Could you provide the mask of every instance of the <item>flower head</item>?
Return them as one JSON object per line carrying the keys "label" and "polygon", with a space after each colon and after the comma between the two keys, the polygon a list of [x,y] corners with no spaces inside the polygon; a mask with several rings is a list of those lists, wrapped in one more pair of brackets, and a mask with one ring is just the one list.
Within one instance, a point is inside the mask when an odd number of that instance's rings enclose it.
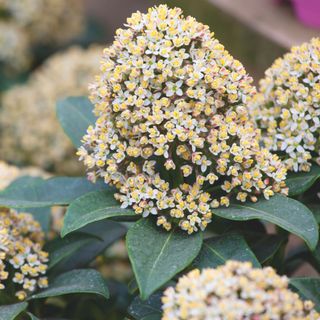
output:
{"label": "flower head", "polygon": [[48,254],[42,250],[44,238],[40,225],[33,219],[32,215],[25,213],[19,213],[15,210],[0,208],[0,290],[5,290],[8,283],[14,283],[16,286],[16,295],[19,300],[24,300],[27,296],[38,288],[42,288],[47,287],[47,279],[45,275],[47,268]]}
{"label": "flower head", "polygon": [[26,84],[17,86],[5,93],[2,98],[2,107],[0,111],[0,154],[4,160],[17,163],[23,163],[70,174],[77,172],[79,168],[74,160],[74,148],[64,133],[56,118],[56,101],[71,95],[87,95],[87,83],[93,79],[94,73],[99,64],[99,59],[102,48],[95,46],[85,50],[77,47],[70,48],[65,52],[59,53],[48,59],[43,66],[33,73]]}
{"label": "flower head", "polygon": [[259,92],[250,103],[252,116],[262,130],[262,138],[265,145],[269,150],[276,151],[283,154],[288,169],[295,171],[309,171],[312,157],[317,157],[320,162],[320,39],[314,38],[309,43],[305,43],[300,46],[293,47],[290,53],[285,54],[283,58],[277,59],[271,67],[265,73],[265,78],[260,81],[260,88]]}
{"label": "flower head", "polygon": [[180,278],[175,288],[171,287],[166,290],[162,299],[163,305],[163,315],[162,320],[209,320],[213,319],[220,320],[227,319],[231,320],[246,319],[262,319],[269,320],[273,319],[302,320],[314,320],[319,319],[320,315],[313,308],[314,304],[310,301],[302,301],[297,294],[288,289],[288,281],[287,277],[277,275],[274,269],[268,267],[261,269],[256,269],[252,267],[251,263],[247,262],[228,261],[225,265],[217,267],[216,269],[193,270],[186,275]]}
{"label": "flower head", "polygon": [[[228,205],[230,192],[241,192],[252,195],[263,194],[267,197],[281,190],[286,172],[277,156],[273,156],[266,150],[259,150],[258,132],[249,120],[245,105],[247,98],[253,95],[252,81],[239,61],[235,60],[214,37],[209,28],[190,17],[184,18],[179,8],[169,9],[165,4],[149,9],[148,14],[134,13],[127,21],[127,29],[118,29],[113,45],[104,51],[100,74],[91,86],[91,100],[95,105],[95,113],[99,117],[94,126],[89,127],[78,154],[90,171],[89,177],[92,181],[101,176],[107,183],[115,185],[120,192],[115,195],[124,207],[129,206],[144,217],[155,214],[158,218],[157,223],[169,231],[174,223],[190,233],[206,227],[212,218],[211,202]],[[208,191],[219,180],[226,180],[227,186],[221,198]]]}

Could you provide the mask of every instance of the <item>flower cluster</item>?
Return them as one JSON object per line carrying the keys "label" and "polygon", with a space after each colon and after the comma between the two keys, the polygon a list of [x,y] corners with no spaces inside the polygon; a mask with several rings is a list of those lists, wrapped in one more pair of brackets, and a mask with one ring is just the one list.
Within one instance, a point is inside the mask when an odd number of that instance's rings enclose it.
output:
{"label": "flower cluster", "polygon": [[83,49],[76,47],[69,49],[65,52],[59,53],[50,58],[37,70],[33,73],[26,84],[17,86],[3,94],[2,101],[2,107],[0,111],[0,153],[3,159],[11,162],[39,166],[47,170],[61,171],[73,174],[79,171],[79,167],[74,160],[74,150],[71,143],[64,133],[56,118],[56,102],[68,96],[87,95],[87,83],[93,80],[95,70],[98,66],[102,48],[94,46],[88,49]]}
{"label": "flower cluster", "polygon": [[16,71],[23,70],[29,66],[30,60],[30,54],[28,48],[28,43],[23,33],[20,29],[13,24],[9,23],[5,23],[0,20],[0,68],[5,70],[4,66],[9,70]]}
{"label": "flower cluster", "polygon": [[0,208],[0,290],[6,289],[6,284],[13,283],[17,286],[16,297],[20,300],[24,300],[27,296],[38,288],[44,288],[48,286],[48,281],[45,275],[47,268],[48,254],[42,250],[44,238],[40,225],[33,219],[32,215],[25,213],[20,213],[10,209]]}
{"label": "flower cluster", "polygon": [[312,157],[317,157],[320,162],[320,39],[314,38],[308,43],[295,47],[282,58],[277,59],[271,67],[265,72],[265,78],[261,80],[259,93],[252,99],[250,110],[253,117],[262,131],[264,145],[270,150],[284,154],[285,162],[289,170],[298,171],[309,171]]}
{"label": "flower cluster", "polygon": [[219,320],[227,319],[231,320],[246,319],[261,319],[270,320],[274,319],[293,320],[317,320],[320,316],[313,308],[314,304],[310,301],[302,301],[297,294],[288,289],[288,279],[284,276],[278,276],[273,268],[269,267],[261,269],[256,269],[252,267],[251,263],[247,262],[228,261],[225,265],[220,266],[215,269],[194,270],[180,278],[175,288],[171,287],[166,290],[162,299],[163,305],[163,315],[162,320],[210,320],[214,319]]}
{"label": "flower cluster", "polygon": [[45,44],[62,44],[79,35],[83,28],[84,22],[84,12],[82,2],[78,0],[71,0],[67,1],[61,0],[0,0],[0,63],[11,66],[16,69],[22,69],[27,66],[28,58],[32,50],[32,45]]}
{"label": "flower cluster", "polygon": [[[149,9],[147,14],[135,13],[127,21],[127,29],[118,29],[113,45],[104,51],[100,74],[91,86],[91,100],[95,105],[95,113],[99,117],[94,127],[89,127],[78,154],[89,170],[89,178],[94,181],[98,176],[120,189],[116,198],[122,202],[122,207],[132,206],[136,213],[144,216],[158,215],[157,224],[169,230],[174,222],[189,233],[205,228],[211,220],[212,208],[229,204],[229,197],[232,190],[239,201],[245,201],[247,197],[255,201],[257,195],[263,194],[267,199],[276,192],[285,191],[284,182],[286,171],[277,156],[259,148],[258,140],[259,132],[248,119],[248,114],[245,105],[247,98],[253,95],[255,89],[250,85],[252,81],[239,61],[235,60],[214,37],[207,26],[199,23],[192,17],[184,18],[180,9],[161,6]],[[213,195],[208,191],[223,181],[222,196]]]}

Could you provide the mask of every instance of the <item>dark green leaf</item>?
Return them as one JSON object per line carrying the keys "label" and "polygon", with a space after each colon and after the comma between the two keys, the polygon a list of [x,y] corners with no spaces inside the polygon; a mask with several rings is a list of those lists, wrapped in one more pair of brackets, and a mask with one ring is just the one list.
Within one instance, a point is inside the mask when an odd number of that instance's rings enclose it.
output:
{"label": "dark green leaf", "polygon": [[113,217],[122,216],[136,216],[132,209],[122,209],[119,202],[115,200],[114,196],[112,192],[98,191],[86,194],[72,202],[68,209],[64,219],[64,224],[61,233],[62,237],[91,223],[101,220]]}
{"label": "dark green leaf", "polygon": [[10,305],[0,306],[0,320],[13,320],[19,315],[26,309],[28,305],[26,302],[21,302],[23,303],[19,303]]}
{"label": "dark green leaf", "polygon": [[202,244],[202,234],[198,233],[191,235],[173,229],[169,233],[156,226],[155,222],[150,219],[141,219],[127,232],[127,245],[129,256],[137,282],[139,287],[140,293],[142,299],[147,299],[152,293],[163,285],[179,272],[188,266],[192,262],[199,252]]}
{"label": "dark green leaf", "polygon": [[100,181],[94,184],[87,180],[86,178],[78,177],[73,178],[69,177],[56,177],[46,180],[33,182],[15,187],[11,187],[1,192],[0,193],[0,205],[9,207],[20,208],[44,207],[56,205],[67,205],[77,198],[91,191],[103,190],[107,190],[108,188],[104,182]]}
{"label": "dark green leaf", "polygon": [[147,316],[142,318],[141,320],[161,320],[161,315],[155,314],[151,314],[153,315],[149,315]]}
{"label": "dark green leaf", "polygon": [[227,260],[246,261],[251,261],[254,267],[258,267],[262,267],[261,266],[257,259],[247,244],[243,236],[236,234],[228,234],[224,235],[206,239],[204,242],[201,250],[198,256],[193,263],[194,266],[201,269],[210,267],[214,268],[220,265],[224,265]]}
{"label": "dark green leaf", "polygon": [[109,292],[105,282],[100,273],[95,270],[91,269],[79,269],[77,270],[73,270],[60,275],[50,282],[48,288],[30,297],[30,299],[36,299],[52,297],[64,295],[68,294],[85,293],[90,293],[100,295],[107,299],[109,298]]}
{"label": "dark green leaf", "polygon": [[156,316],[161,317],[162,312],[161,308],[162,304],[161,301],[162,293],[156,293],[151,295],[148,299],[144,301],[139,298],[140,297],[135,297],[130,306],[128,310],[129,314],[134,318],[138,320],[150,316]]}
{"label": "dark green leaf", "polygon": [[215,234],[223,234],[232,232],[235,233],[244,233],[249,232],[253,230],[262,234],[267,232],[264,224],[260,221],[259,220],[243,221],[234,221],[225,219],[220,217],[216,215],[214,215],[212,219],[212,222],[207,226],[207,230],[211,231]]}
{"label": "dark green leaf", "polygon": [[91,235],[78,233],[79,234],[73,234],[63,239],[58,238],[54,240],[46,246],[46,251],[49,252],[50,259],[49,261],[48,268],[51,269],[63,260],[68,257],[69,257],[86,245],[93,242],[102,242],[95,237]]}
{"label": "dark green leaf", "polygon": [[284,244],[286,240],[286,237],[280,235],[268,234],[255,234],[249,235],[251,234],[247,235],[246,234],[246,239],[251,249],[260,262],[262,264],[266,262],[274,256],[280,248],[282,244]]}
{"label": "dark green leaf", "polygon": [[320,311],[320,278],[292,278],[290,281],[290,285],[296,289],[301,296],[304,299],[313,301],[317,310]]}
{"label": "dark green leaf", "polygon": [[308,207],[312,212],[313,213],[318,224],[320,224],[320,204],[309,204],[307,205]]}
{"label": "dark green leaf", "polygon": [[28,312],[29,313],[27,313],[31,320],[41,320],[32,314]]}
{"label": "dark green leaf", "polygon": [[90,242],[83,246],[80,250],[80,252],[76,252],[65,259],[56,267],[55,266],[55,271],[59,272],[64,271],[71,270],[77,268],[81,268],[85,267],[95,258],[100,254],[109,246],[116,241],[125,234],[127,230],[122,224],[112,221],[104,220],[88,225],[80,231],[93,235],[99,239]]}
{"label": "dark green leaf", "polygon": [[295,196],[305,192],[306,191],[316,182],[316,180],[320,178],[320,166],[314,164],[309,172],[289,173],[286,182],[286,184],[289,188],[289,196]]}
{"label": "dark green leaf", "polygon": [[[51,208],[49,207],[45,207],[41,208],[31,208],[25,209],[21,208],[17,211],[31,213],[34,217],[41,225],[42,229],[44,232],[48,232],[50,227],[51,213]],[[11,189],[18,188],[19,188],[27,184],[32,184],[38,182],[44,181],[44,179],[40,177],[26,176],[22,176],[24,177],[20,177],[12,182],[5,190],[7,191]]]}
{"label": "dark green leaf", "polygon": [[260,219],[268,221],[275,224],[288,231],[304,239],[310,248],[314,249],[317,245],[319,233],[318,232],[318,225],[311,211],[301,203],[295,200],[279,195],[275,195],[269,200],[261,199],[255,203],[233,204],[226,208],[222,208],[214,209],[214,213],[221,217],[232,220],[245,221],[255,219]]}
{"label": "dark green leaf", "polygon": [[27,209],[21,208],[17,210],[21,212],[26,212],[32,214],[36,221],[37,220],[40,224],[42,229],[45,233],[49,232],[51,219],[51,208],[49,207],[43,207],[39,208],[25,208]]}
{"label": "dark green leaf", "polygon": [[315,249],[315,250],[311,252],[312,256],[314,261],[313,260],[314,267],[318,270],[316,271],[320,272],[320,243],[318,243],[318,244]]}
{"label": "dark green leaf", "polygon": [[76,148],[81,147],[81,141],[82,137],[86,134],[87,128],[95,123],[96,119],[93,113],[93,106],[91,102],[85,97],[69,97],[63,100],[57,102],[57,116],[60,123],[65,132],[69,137]]}

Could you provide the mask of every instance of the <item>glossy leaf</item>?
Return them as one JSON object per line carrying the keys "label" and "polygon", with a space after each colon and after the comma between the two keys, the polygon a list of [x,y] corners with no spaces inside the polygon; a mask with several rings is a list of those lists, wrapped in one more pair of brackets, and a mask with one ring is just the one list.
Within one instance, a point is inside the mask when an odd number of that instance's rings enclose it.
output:
{"label": "glossy leaf", "polygon": [[[87,267],[89,263],[93,260],[99,255],[109,246],[116,241],[126,233],[127,228],[121,224],[113,221],[104,220],[89,225],[81,229],[81,232],[85,232],[87,234],[96,236],[96,240],[93,240],[80,248],[80,250],[65,258],[59,265],[55,267],[55,271],[64,271],[71,270],[76,268],[80,268]],[[71,233],[67,238],[72,235]]]}
{"label": "glossy leaf", "polygon": [[145,317],[144,317],[140,320],[161,320],[161,315],[156,314],[153,314],[149,315]]}
{"label": "glossy leaf", "polygon": [[42,229],[45,233],[49,232],[50,228],[51,218],[51,207],[41,207],[37,208],[21,208],[17,210],[21,212],[26,212],[32,214],[35,220],[37,220],[40,224]]}
{"label": "glossy leaf", "polygon": [[47,180],[43,180],[24,184],[16,187],[12,187],[0,192],[0,205],[9,207],[20,208],[46,207],[56,205],[67,205],[77,198],[91,191],[106,190],[109,188],[104,182],[100,181],[94,184],[82,177],[77,177],[73,178],[69,177],[56,177]]}
{"label": "glossy leaf", "polygon": [[219,216],[227,219],[234,220],[243,221],[255,219],[260,219],[268,221],[275,224],[288,231],[304,239],[305,241],[311,249],[315,248],[317,244],[319,235],[318,229],[318,225],[311,211],[301,203],[295,200],[279,195],[275,195],[269,200],[261,199],[255,203],[232,204],[227,208],[222,208],[214,209],[214,213]]}
{"label": "glossy leaf", "polygon": [[309,204],[307,205],[308,207],[312,212],[313,213],[318,224],[320,224],[320,204]]}
{"label": "glossy leaf", "polygon": [[80,269],[76,270],[73,270],[60,275],[51,281],[48,288],[30,297],[30,299],[36,299],[60,296],[68,294],[86,293],[90,293],[100,295],[107,299],[109,298],[109,292],[106,284],[100,273],[95,270],[91,269]]}
{"label": "glossy leaf", "polygon": [[255,255],[261,264],[266,262],[274,256],[285,242],[287,238],[281,235],[269,234],[251,234],[245,236],[248,244]]}
{"label": "glossy leaf", "polygon": [[161,319],[162,310],[161,309],[162,304],[161,301],[162,293],[156,293],[151,295],[148,299],[144,301],[139,298],[140,297],[135,297],[130,306],[128,310],[129,314],[135,319],[140,320],[138,319],[143,319],[146,317],[161,317],[158,319]]}
{"label": "glossy leaf", "polygon": [[71,140],[74,146],[78,148],[81,144],[82,137],[86,134],[87,128],[91,125],[95,123],[96,119],[93,113],[93,106],[89,99],[85,97],[69,97],[63,100],[57,102],[57,117],[61,125],[65,132]]}
{"label": "glossy leaf", "polygon": [[[40,208],[30,208],[26,209],[22,208],[18,209],[18,211],[31,213],[34,217],[41,225],[42,229],[44,232],[48,232],[50,227],[51,213],[51,208],[49,207],[44,207]],[[44,181],[44,179],[40,177],[26,176],[22,176],[12,182],[5,190],[7,191],[11,189],[16,188],[22,187],[27,184],[32,184],[38,182]]]}
{"label": "glossy leaf", "polygon": [[27,313],[30,319],[31,320],[41,320],[34,315],[28,312],[29,313]]}
{"label": "glossy leaf", "polygon": [[64,219],[64,224],[61,233],[62,237],[89,224],[97,221],[109,218],[123,216],[128,217],[136,216],[133,210],[128,208],[126,209],[121,208],[120,204],[114,197],[113,192],[97,191],[86,194],[72,202],[68,209]]}
{"label": "glossy leaf", "polygon": [[127,247],[133,270],[139,287],[141,299],[146,299],[156,290],[185,268],[192,262],[199,252],[202,244],[202,237],[201,233],[196,233],[192,235],[188,235],[185,233],[174,229],[169,232],[165,231],[160,228],[150,219],[141,219],[127,232]]}
{"label": "glossy leaf", "polygon": [[289,196],[295,196],[305,192],[306,191],[316,182],[316,180],[320,178],[320,166],[314,164],[311,168],[312,169],[308,172],[289,173],[287,178],[286,180],[286,184],[289,188]]}
{"label": "glossy leaf", "polygon": [[294,278],[290,280],[290,285],[296,289],[297,289],[298,293],[305,299],[313,301],[317,310],[320,311],[320,278]]}
{"label": "glossy leaf", "polygon": [[50,258],[48,266],[49,270],[58,264],[64,259],[69,257],[82,248],[90,243],[102,241],[91,235],[83,234],[73,234],[63,239],[57,238],[50,243],[46,248],[46,250],[49,254]]}
{"label": "glossy leaf", "polygon": [[0,320],[13,320],[19,315],[27,308],[28,304],[29,303],[23,302],[19,303],[18,303],[10,305],[0,306]]}
{"label": "glossy leaf", "polygon": [[225,264],[227,260],[246,261],[251,261],[254,267],[262,267],[253,253],[250,249],[243,236],[236,234],[227,234],[225,235],[219,236],[207,239],[203,243],[202,248],[198,256],[193,263],[194,266],[201,269],[210,267],[213,268]]}

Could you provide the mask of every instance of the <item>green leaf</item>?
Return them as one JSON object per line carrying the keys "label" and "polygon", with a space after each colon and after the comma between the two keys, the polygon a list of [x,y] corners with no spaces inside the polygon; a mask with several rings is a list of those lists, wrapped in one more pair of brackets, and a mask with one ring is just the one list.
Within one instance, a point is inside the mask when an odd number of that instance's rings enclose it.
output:
{"label": "green leaf", "polygon": [[79,234],[73,234],[63,239],[57,238],[47,245],[46,249],[49,253],[50,258],[48,266],[49,270],[58,264],[63,260],[78,251],[83,247],[88,244],[94,242],[102,242],[96,238],[92,235],[77,233]]}
{"label": "green leaf", "polygon": [[262,234],[267,232],[265,226],[262,222],[258,220],[244,221],[234,221],[225,219],[220,217],[216,215],[215,214],[212,218],[212,222],[207,226],[207,231],[211,231],[215,234],[220,235],[231,232],[234,233],[245,233],[250,232],[253,230]]}
{"label": "green leaf", "polygon": [[105,282],[100,273],[95,270],[91,269],[80,269],[67,272],[58,276],[50,282],[48,288],[34,295],[29,298],[30,300],[66,295],[66,294],[89,293],[100,295],[107,299],[109,298],[109,292]]}
{"label": "green leaf", "polygon": [[30,319],[33,320],[41,320],[32,314],[28,312],[29,313],[27,313]]}
{"label": "green leaf", "polygon": [[145,317],[144,317],[140,320],[161,320],[161,315],[156,314],[153,314],[149,315]]}
{"label": "green leaf", "polygon": [[312,261],[315,268],[319,273],[320,271],[320,243],[318,243],[318,244],[314,251],[311,252],[312,258],[313,256],[313,261]]}
{"label": "green leaf", "polygon": [[320,224],[320,204],[309,204],[307,205],[308,207],[312,212],[313,213],[318,224]]}
{"label": "green leaf", "polygon": [[88,127],[96,122],[96,118],[93,113],[93,106],[91,102],[85,97],[69,97],[63,100],[57,102],[57,117],[61,125],[65,132],[71,140],[74,146],[77,148],[81,146],[81,140],[86,133]]}
{"label": "green leaf", "polygon": [[296,289],[303,299],[310,300],[314,302],[315,303],[315,307],[319,312],[320,310],[320,278],[292,278],[290,281],[290,285]]}
{"label": "green leaf", "polygon": [[287,178],[286,180],[286,184],[289,188],[289,196],[295,196],[305,192],[306,191],[316,182],[316,180],[320,178],[320,166],[314,164],[309,172],[289,173]]}
{"label": "green leaf", "polygon": [[210,267],[214,268],[220,265],[224,265],[227,260],[246,261],[251,261],[254,267],[262,267],[253,253],[250,249],[243,236],[236,234],[226,234],[224,235],[215,237],[207,239],[204,242],[201,250],[198,256],[193,263],[194,266],[201,269]]}
{"label": "green leaf", "polygon": [[0,320],[13,320],[25,310],[27,309],[28,303],[24,302],[20,303],[18,303],[10,305],[0,306]]}
{"label": "green leaf", "polygon": [[0,205],[15,208],[27,208],[44,207],[58,205],[67,205],[77,198],[91,191],[103,190],[107,190],[108,186],[104,182],[99,180],[97,183],[93,184],[85,178],[79,177],[72,178],[70,177],[57,177],[49,179],[33,182],[17,186],[18,187],[11,187],[1,192],[0,193]]}
{"label": "green leaf", "polygon": [[[99,255],[109,246],[116,241],[126,233],[127,229],[122,224],[112,221],[104,220],[88,225],[80,231],[90,235],[95,236],[96,240],[94,239],[90,242],[81,247],[79,251],[75,252],[61,261],[55,268],[55,272],[63,272],[74,269],[79,268],[87,267],[90,262]],[[63,239],[69,238],[73,234],[71,234]]]}
{"label": "green leaf", "polygon": [[273,257],[277,253],[281,246],[287,240],[285,236],[272,234],[256,234],[252,234],[244,235],[251,249],[261,264],[265,263]]}
{"label": "green leaf", "polygon": [[101,191],[96,191],[94,192],[88,193],[72,202],[67,211],[64,220],[64,224],[61,233],[62,237],[91,223],[101,220],[113,217],[123,216],[127,217],[136,216],[136,215],[132,209],[124,209],[120,207],[120,203],[115,199],[113,193],[109,192]]}
{"label": "green leaf", "polygon": [[275,224],[288,231],[302,238],[312,250],[316,247],[319,235],[318,230],[318,225],[311,211],[301,203],[295,200],[280,195],[276,195],[269,199],[271,200],[261,199],[255,203],[233,204],[226,208],[219,208],[213,210],[216,215],[230,220],[245,221],[255,219],[260,219],[268,221]]}
{"label": "green leaf", "polygon": [[40,208],[25,208],[27,209],[21,208],[17,210],[20,212],[26,212],[32,214],[35,220],[37,220],[40,224],[42,229],[45,233],[49,232],[50,228],[51,216],[51,207],[42,207]]}
{"label": "green leaf", "polygon": [[[16,211],[22,212],[26,212],[31,213],[36,220],[41,224],[42,230],[46,233],[49,231],[51,218],[51,208],[49,207],[44,207],[40,208],[29,208],[27,209],[21,208]],[[12,182],[5,190],[7,191],[14,188],[19,188],[27,184],[29,184],[44,181],[44,179],[40,177],[26,176],[22,176]]]}
{"label": "green leaf", "polygon": [[130,228],[127,234],[127,247],[129,256],[136,279],[139,287],[141,298],[146,299],[156,290],[189,265],[194,259],[200,251],[202,243],[202,233],[197,233],[190,235],[174,229],[169,232],[167,232],[158,227],[152,219],[141,219]]}
{"label": "green leaf", "polygon": [[162,293],[156,293],[151,295],[148,299],[144,301],[139,298],[140,297],[135,297],[130,306],[128,310],[129,315],[133,317],[135,319],[143,319],[150,316],[161,317],[158,319],[161,319],[162,310],[161,308],[162,304],[161,301]]}

